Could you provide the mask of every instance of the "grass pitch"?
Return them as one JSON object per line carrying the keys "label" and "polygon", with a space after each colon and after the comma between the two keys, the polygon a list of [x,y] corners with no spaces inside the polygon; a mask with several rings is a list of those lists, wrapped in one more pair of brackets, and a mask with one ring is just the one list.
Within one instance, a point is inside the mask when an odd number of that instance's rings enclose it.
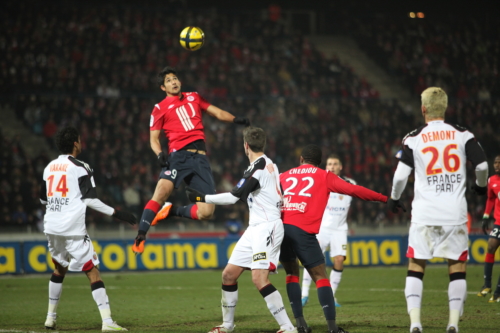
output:
{"label": "grass pitch", "polygon": [[[220,271],[188,271],[133,273],[124,272],[102,274],[110,301],[114,321],[134,332],[205,332],[222,322],[220,304]],[[337,308],[337,322],[352,333],[379,332],[409,332],[409,322],[403,290],[407,271],[405,267],[389,268],[346,268],[337,295],[341,308]],[[0,277],[0,332],[43,332],[48,300],[48,275],[32,275],[17,277]],[[58,332],[82,331],[89,332],[101,332],[101,321],[97,307],[92,297],[88,280],[83,274],[70,274],[65,278],[62,296],[58,310]],[[467,277],[469,293],[464,315],[460,323],[460,332],[499,332],[500,303],[487,303],[488,299],[475,296],[482,284],[482,266],[469,266]],[[446,267],[442,266],[428,267],[424,280],[422,319],[425,333],[445,332],[448,319],[447,289],[449,280]],[[249,272],[245,272],[239,280],[239,302],[236,309],[236,332],[276,332],[279,327],[269,312],[264,301],[252,284]],[[326,332],[326,327],[315,289],[311,288],[310,299],[304,310],[305,317],[314,332]],[[284,270],[280,269],[280,274],[272,276],[271,280],[283,297],[287,312],[295,323],[286,293]],[[498,268],[493,276],[494,282],[498,275]]]}

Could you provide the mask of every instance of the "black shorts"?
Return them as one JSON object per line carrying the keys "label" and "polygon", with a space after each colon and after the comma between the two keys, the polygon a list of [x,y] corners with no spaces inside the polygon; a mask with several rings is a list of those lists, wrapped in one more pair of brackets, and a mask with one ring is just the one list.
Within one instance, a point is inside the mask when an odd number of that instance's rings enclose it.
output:
{"label": "black shorts", "polygon": [[499,240],[500,240],[500,226],[498,225],[494,225],[492,230],[491,231],[489,235],[489,238],[493,238]]}
{"label": "black shorts", "polygon": [[298,258],[305,268],[312,268],[325,263],[325,258],[315,234],[308,233],[294,225],[284,224],[284,239],[281,246],[280,259],[281,262],[293,262]]}
{"label": "black shorts", "polygon": [[183,180],[188,186],[204,194],[216,194],[215,185],[208,159],[206,155],[190,152],[184,150],[180,150],[170,154],[168,158],[169,168],[163,168],[160,174],[160,178],[169,180],[174,183],[174,187],[177,189]]}

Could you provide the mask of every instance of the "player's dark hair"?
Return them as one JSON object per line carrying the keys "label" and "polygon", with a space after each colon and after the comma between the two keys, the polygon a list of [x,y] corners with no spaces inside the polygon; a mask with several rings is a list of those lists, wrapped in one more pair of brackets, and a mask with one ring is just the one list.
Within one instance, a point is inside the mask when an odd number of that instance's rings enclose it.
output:
{"label": "player's dark hair", "polygon": [[259,152],[263,152],[266,144],[266,135],[263,129],[251,126],[247,127],[243,130],[243,132],[244,142],[248,143],[249,146],[252,151],[256,153]]}
{"label": "player's dark hair", "polygon": [[305,146],[302,151],[301,154],[304,160],[304,162],[311,164],[315,166],[319,166],[321,164],[322,158],[322,151],[319,146],[312,144],[308,144],[310,145]]}
{"label": "player's dark hair", "polygon": [[55,140],[57,149],[63,154],[72,154],[74,145],[74,142],[79,142],[79,133],[77,129],[73,127],[65,127],[57,132],[55,136]]}
{"label": "player's dark hair", "polygon": [[157,76],[157,83],[158,83],[160,87],[164,85],[164,82],[166,75],[171,74],[177,75],[176,71],[174,68],[167,66],[160,71]]}
{"label": "player's dark hair", "polygon": [[341,166],[342,164],[342,162],[339,156],[340,155],[335,154],[331,154],[327,157],[327,161],[329,159],[337,159],[339,162]]}

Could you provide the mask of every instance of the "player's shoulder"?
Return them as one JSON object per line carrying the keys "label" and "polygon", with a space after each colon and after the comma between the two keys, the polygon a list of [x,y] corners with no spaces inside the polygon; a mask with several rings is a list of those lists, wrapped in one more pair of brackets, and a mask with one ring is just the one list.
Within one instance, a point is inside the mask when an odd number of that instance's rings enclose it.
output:
{"label": "player's shoulder", "polygon": [[456,124],[449,123],[445,122],[445,124],[452,127],[458,131],[461,132],[470,132],[468,128],[464,126]]}
{"label": "player's shoulder", "polygon": [[417,136],[422,132],[423,129],[427,127],[427,124],[425,124],[411,131],[405,135],[402,141],[403,145],[407,139],[416,137]]}
{"label": "player's shoulder", "polygon": [[259,171],[260,171],[264,170],[267,164],[267,161],[265,156],[261,156],[253,162],[250,165],[245,171],[245,176],[250,176]]}
{"label": "player's shoulder", "polygon": [[351,178],[344,176],[339,176],[339,178],[343,179],[345,181],[354,185],[357,185],[357,183]]}
{"label": "player's shoulder", "polygon": [[72,156],[69,156],[68,159],[74,166],[78,168],[82,168],[90,175],[92,175],[93,171],[92,169],[86,162],[79,160]]}

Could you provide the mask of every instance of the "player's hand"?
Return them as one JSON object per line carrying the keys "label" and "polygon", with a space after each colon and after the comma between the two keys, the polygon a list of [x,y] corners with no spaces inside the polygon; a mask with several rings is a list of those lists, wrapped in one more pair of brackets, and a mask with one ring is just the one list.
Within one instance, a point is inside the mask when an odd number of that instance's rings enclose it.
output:
{"label": "player's hand", "polygon": [[139,230],[138,234],[135,239],[132,247],[132,251],[137,255],[138,254],[142,254],[144,251],[145,242],[146,238],[146,232],[141,230]]}
{"label": "player's hand", "polygon": [[157,157],[158,158],[158,162],[160,166],[160,167],[164,168],[168,168],[169,166],[169,164],[167,160],[167,157],[164,152],[160,152]]}
{"label": "player's hand", "polygon": [[478,186],[475,182],[471,189],[476,195],[486,195],[487,191],[487,186],[483,187]]}
{"label": "player's hand", "polygon": [[132,225],[135,225],[137,222],[137,218],[131,213],[126,211],[122,211],[115,209],[113,214],[112,216],[120,220],[127,222]]}
{"label": "player's hand", "polygon": [[233,123],[241,125],[244,125],[246,127],[250,126],[250,120],[248,118],[244,117],[236,117],[233,119]]}
{"label": "player's hand", "polygon": [[391,198],[389,198],[387,202],[389,209],[390,210],[394,213],[399,213],[399,208],[400,208],[404,211],[402,212],[406,212],[406,208],[405,205],[398,200],[395,200]]}
{"label": "player's hand", "polygon": [[200,192],[192,188],[188,187],[186,187],[186,193],[188,197],[191,202],[205,202],[205,194],[203,194]]}
{"label": "player's hand", "polygon": [[487,235],[488,235],[488,232],[490,220],[489,217],[483,217],[482,224],[482,229],[484,234]]}

